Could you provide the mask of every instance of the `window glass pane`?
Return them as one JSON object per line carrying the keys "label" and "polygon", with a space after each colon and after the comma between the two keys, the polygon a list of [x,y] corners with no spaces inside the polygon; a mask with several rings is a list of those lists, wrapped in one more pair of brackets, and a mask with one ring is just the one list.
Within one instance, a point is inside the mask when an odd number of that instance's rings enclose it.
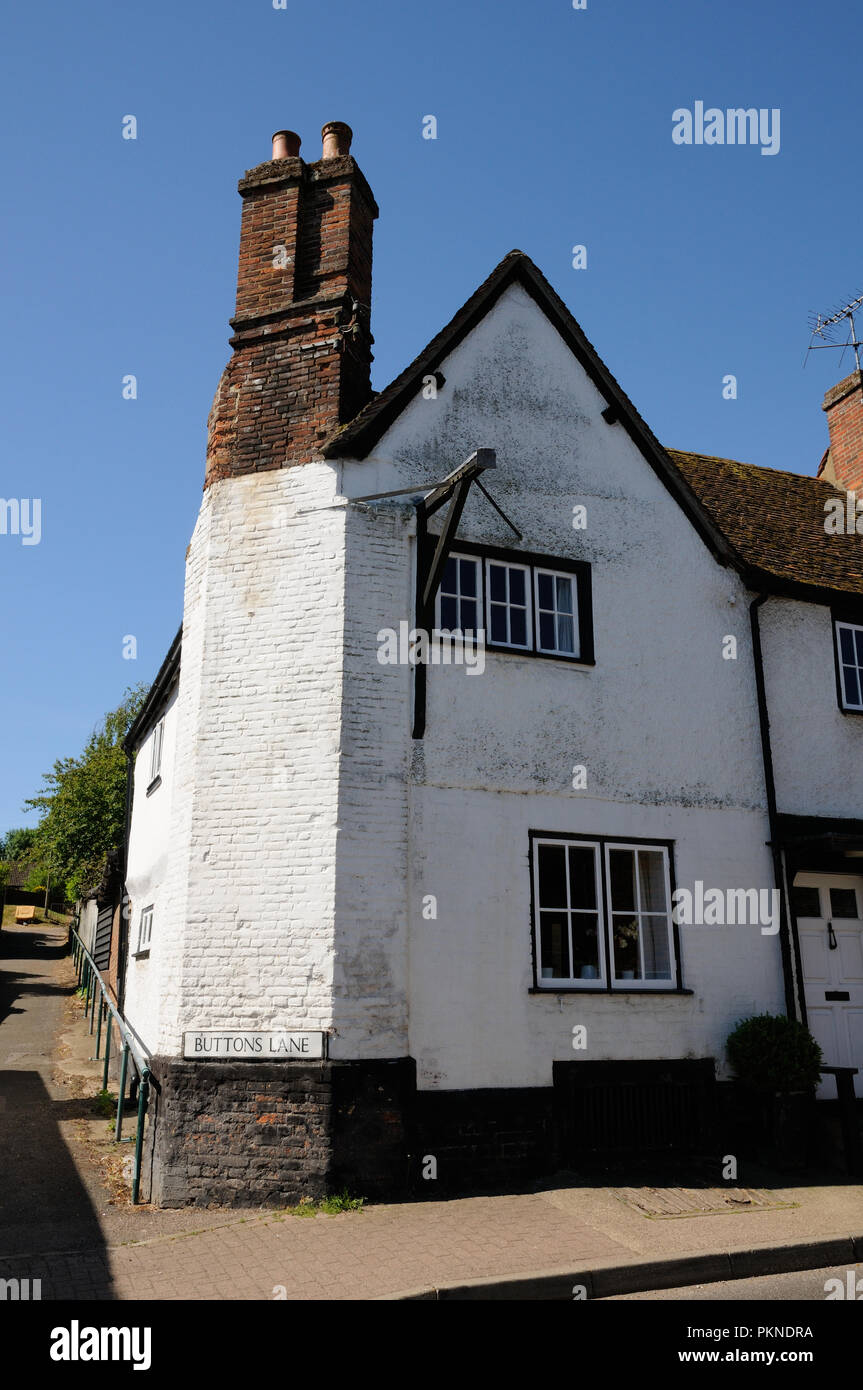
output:
{"label": "window glass pane", "polygon": [[615,973],[618,978],[641,979],[640,973],[638,943],[638,926],[636,916],[617,914],[613,918],[613,934]]}
{"label": "window glass pane", "polygon": [[856,648],[856,658],[857,664],[863,666],[863,629],[857,628],[854,633]]}
{"label": "window glass pane", "polygon": [[451,593],[455,593],[457,589],[457,562],[451,555],[445,562],[441,584],[441,588],[442,592]]}
{"label": "window glass pane", "polygon": [[475,597],[477,593],[477,573],[478,565],[476,561],[463,559],[459,562],[460,568],[461,593],[468,596]]}
{"label": "window glass pane", "polygon": [[526,610],[518,608],[512,608],[510,611],[510,641],[514,644],[526,646],[527,638]]}
{"label": "window glass pane", "polygon": [[855,667],[843,666],[845,704],[852,706],[858,706],[860,703],[860,690],[857,670]]}
{"label": "window glass pane", "polygon": [[572,614],[573,610],[572,601],[572,581],[571,579],[558,576],[556,580],[557,594],[557,607],[560,612],[566,614]]}
{"label": "window glass pane", "polygon": [[596,909],[596,891],[595,872],[596,858],[594,849],[590,847],[569,846],[570,895],[570,906],[574,909]]}
{"label": "window glass pane", "polygon": [[507,625],[506,618],[507,610],[502,605],[496,604],[491,604],[491,640],[494,642],[506,642],[507,638]]}
{"label": "window glass pane", "polygon": [[461,600],[461,621],[460,626],[462,630],[468,630],[475,631],[477,628],[477,604],[475,599],[470,598]]}
{"label": "window glass pane", "polygon": [[550,612],[541,612],[539,616],[539,647],[551,650],[555,648],[555,624],[554,615]]}
{"label": "window glass pane", "polygon": [[667,908],[664,875],[663,856],[660,852],[639,850],[638,855],[640,898],[641,912],[665,912]]}
{"label": "window glass pane", "polygon": [[562,615],[558,619],[558,634],[557,649],[562,652],[575,653],[573,617]]}
{"label": "window glass pane", "polygon": [[499,565],[489,565],[489,586],[490,596],[492,600],[501,601],[505,601],[507,596],[506,591],[506,571],[504,567]]}
{"label": "window glass pane", "polygon": [[538,599],[540,608],[551,610],[554,606],[553,601],[553,581],[552,576],[540,573],[537,577]]}
{"label": "window glass pane", "polygon": [[856,892],[852,889],[836,888],[830,887],[830,907],[832,916],[838,918],[858,918],[858,913]]}
{"label": "window glass pane", "polygon": [[599,957],[599,944],[596,914],[572,914],[571,921],[573,960],[573,977],[583,979],[596,979],[600,978]]}
{"label": "window glass pane", "polygon": [[798,886],[791,889],[793,911],[796,917],[821,917],[821,911],[818,887],[806,886]]}
{"label": "window glass pane", "polygon": [[525,606],[525,582],[526,576],[523,570],[513,568],[509,570],[510,600],[513,604]]}
{"label": "window glass pane", "polygon": [[452,630],[457,626],[457,599],[442,594],[440,602],[440,624],[443,629]]}
{"label": "window glass pane", "polygon": [[566,861],[566,849],[564,845],[555,845],[539,844],[537,854],[539,879],[538,892],[540,907],[567,908]]}
{"label": "window glass pane", "polygon": [[[542,912],[540,916],[540,972],[542,978],[570,978],[567,913]],[[551,970],[551,977],[546,973]]]}
{"label": "window glass pane", "polygon": [[650,980],[671,980],[668,924],[666,915],[643,915],[641,923],[645,979]]}
{"label": "window glass pane", "polygon": [[634,875],[634,854],[627,850],[612,850],[609,855],[611,899],[612,908],[616,910],[634,910],[636,906]]}

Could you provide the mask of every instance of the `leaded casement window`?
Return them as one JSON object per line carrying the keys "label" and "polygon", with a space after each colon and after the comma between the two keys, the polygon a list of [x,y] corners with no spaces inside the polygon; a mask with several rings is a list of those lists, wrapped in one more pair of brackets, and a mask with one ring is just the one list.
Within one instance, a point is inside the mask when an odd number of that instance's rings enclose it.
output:
{"label": "leaded casement window", "polygon": [[672,908],[669,850],[667,846],[626,842],[537,835],[533,837],[533,913],[537,987],[544,988],[580,988],[592,990],[629,990],[674,989],[679,987]]}

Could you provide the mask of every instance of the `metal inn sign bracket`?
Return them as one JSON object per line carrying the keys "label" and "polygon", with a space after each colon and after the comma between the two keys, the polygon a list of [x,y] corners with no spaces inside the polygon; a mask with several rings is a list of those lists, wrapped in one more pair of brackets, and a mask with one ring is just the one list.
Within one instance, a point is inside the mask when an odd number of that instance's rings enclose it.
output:
{"label": "metal inn sign bracket", "polygon": [[[502,514],[478,479],[483,471],[496,467],[495,450],[480,448],[417,503],[416,628],[429,633],[433,626],[434,604],[444,567],[454,540],[471,485],[474,481],[493,506]],[[414,668],[414,713],[412,737],[416,740],[424,736],[426,721],[427,666],[419,661]],[[450,506],[433,552],[428,544],[428,519],[448,502]],[[515,527],[504,518],[515,532]]]}
{"label": "metal inn sign bracket", "polygon": [[[362,504],[402,496],[416,498],[417,523],[416,628],[430,633],[433,623],[435,598],[471,485],[474,481],[482,494],[520,541],[522,535],[483,486],[479,475],[486,470],[496,468],[496,454],[492,448],[479,448],[473,452],[465,462],[445,477],[440,483],[395,489],[390,491],[342,499],[349,504]],[[425,663],[417,662],[414,668],[414,702],[413,739],[421,739],[425,733],[427,669]],[[429,537],[427,520],[448,502],[449,506],[442,532],[436,537]],[[437,540],[432,553],[429,543],[430,539]]]}

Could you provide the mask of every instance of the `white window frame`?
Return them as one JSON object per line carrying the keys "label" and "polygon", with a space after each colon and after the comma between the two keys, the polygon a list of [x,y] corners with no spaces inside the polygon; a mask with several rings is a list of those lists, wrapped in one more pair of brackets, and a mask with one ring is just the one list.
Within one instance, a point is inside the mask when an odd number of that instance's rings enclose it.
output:
{"label": "white window frame", "polygon": [[[844,621],[836,621],[835,625],[836,633],[835,641],[836,645],[836,656],[839,674],[842,708],[858,712],[863,711],[863,667],[857,659],[857,646],[856,633],[863,633],[863,626]],[[847,696],[845,680],[845,667],[851,664],[857,675],[860,698],[857,703],[850,702]],[[855,659],[854,663],[846,663],[843,658],[840,633],[845,629],[853,634],[853,638]]]}
{"label": "white window frame", "polygon": [[[477,614],[477,627],[474,631],[474,641],[478,633],[482,631],[483,610],[483,578],[482,563],[480,557],[453,551],[446,557],[460,562],[465,561],[473,564],[476,576],[476,594],[474,598]],[[443,629],[441,613],[443,594],[443,576],[435,599],[435,625],[438,630],[450,632],[455,636],[463,637],[463,630],[459,627]],[[470,595],[462,595],[460,589],[461,576],[458,572],[458,593],[455,595],[459,611],[462,599],[471,599]]]}
{"label": "white window frame", "polygon": [[[533,570],[534,593],[533,597],[536,616],[536,633],[535,650],[543,654],[564,656],[578,661],[581,647],[578,608],[579,595],[577,575],[570,572],[535,566]],[[562,579],[569,581],[572,600],[572,612],[563,616],[571,616],[573,627],[573,651],[568,651],[557,646],[545,647],[541,645],[541,616],[543,612],[552,612],[555,620],[555,644],[558,637],[558,625],[557,620],[561,613],[556,607],[552,610],[540,609],[539,592],[539,575],[550,576],[553,580]],[[555,582],[555,603],[557,595]]]}
{"label": "white window frame", "polygon": [[[537,982],[540,987],[555,990],[562,986],[607,992],[607,932],[605,926],[604,889],[599,841],[553,837],[536,837],[533,842],[534,906],[534,924]],[[587,915],[597,917],[597,938],[599,950],[599,973],[596,981],[574,976],[542,977],[542,952],[541,915],[542,911],[565,911],[569,935],[569,951],[570,971],[573,965],[572,916]],[[566,873],[567,909],[549,909],[542,906],[540,888],[539,851],[540,846],[563,848],[566,853]],[[568,852],[570,847],[594,850],[596,909],[574,909],[569,906],[570,892]]]}
{"label": "white window frame", "polygon": [[[534,651],[533,632],[533,589],[530,565],[487,557],[485,561],[485,609],[486,641],[488,646],[517,651]],[[492,633],[491,611],[492,605],[490,575],[490,569],[493,565],[508,570],[521,570],[525,576],[525,594],[526,642],[522,644],[493,638]],[[507,632],[510,632],[510,608],[517,605],[511,605],[509,597],[509,577],[507,573],[507,597],[505,606],[507,613]],[[496,606],[501,606],[499,601],[495,600]]]}
{"label": "white window frame", "polygon": [[165,721],[164,716],[156,725],[153,732],[151,748],[150,781],[151,783],[160,775],[164,741],[164,731]]}
{"label": "white window frame", "polygon": [[150,905],[142,909],[139,924],[138,944],[137,953],[139,954],[149,950],[152,936],[154,905]]}
{"label": "white window frame", "polygon": [[[604,847],[605,881],[607,885],[607,907],[609,927],[608,942],[612,987],[619,984],[627,989],[647,991],[675,989],[677,985],[677,965],[673,924],[670,876],[670,860],[668,846],[622,841],[606,841]],[[640,852],[654,852],[662,855],[666,905],[665,913],[669,952],[669,975],[659,980],[625,980],[617,978],[614,955],[614,909],[611,897],[610,853],[615,850],[625,851],[636,855]],[[641,887],[636,863],[635,883],[636,893],[636,914],[639,930],[638,941],[640,970],[644,976],[643,936],[641,922],[642,916],[659,916],[663,914],[643,912],[641,906]]]}

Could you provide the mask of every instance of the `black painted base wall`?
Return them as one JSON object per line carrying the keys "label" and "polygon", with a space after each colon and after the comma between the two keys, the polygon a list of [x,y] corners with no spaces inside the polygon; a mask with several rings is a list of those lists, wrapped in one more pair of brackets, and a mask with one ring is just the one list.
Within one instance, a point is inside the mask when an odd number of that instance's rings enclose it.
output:
{"label": "black painted base wall", "polygon": [[557,1063],[552,1087],[417,1092],[414,1059],[374,1062],[198,1062],[155,1057],[143,1191],[158,1205],[290,1205],[344,1189],[377,1201],[522,1186],[607,1151],[615,1153],[695,1149],[707,1137],[713,1093],[713,1062]]}

